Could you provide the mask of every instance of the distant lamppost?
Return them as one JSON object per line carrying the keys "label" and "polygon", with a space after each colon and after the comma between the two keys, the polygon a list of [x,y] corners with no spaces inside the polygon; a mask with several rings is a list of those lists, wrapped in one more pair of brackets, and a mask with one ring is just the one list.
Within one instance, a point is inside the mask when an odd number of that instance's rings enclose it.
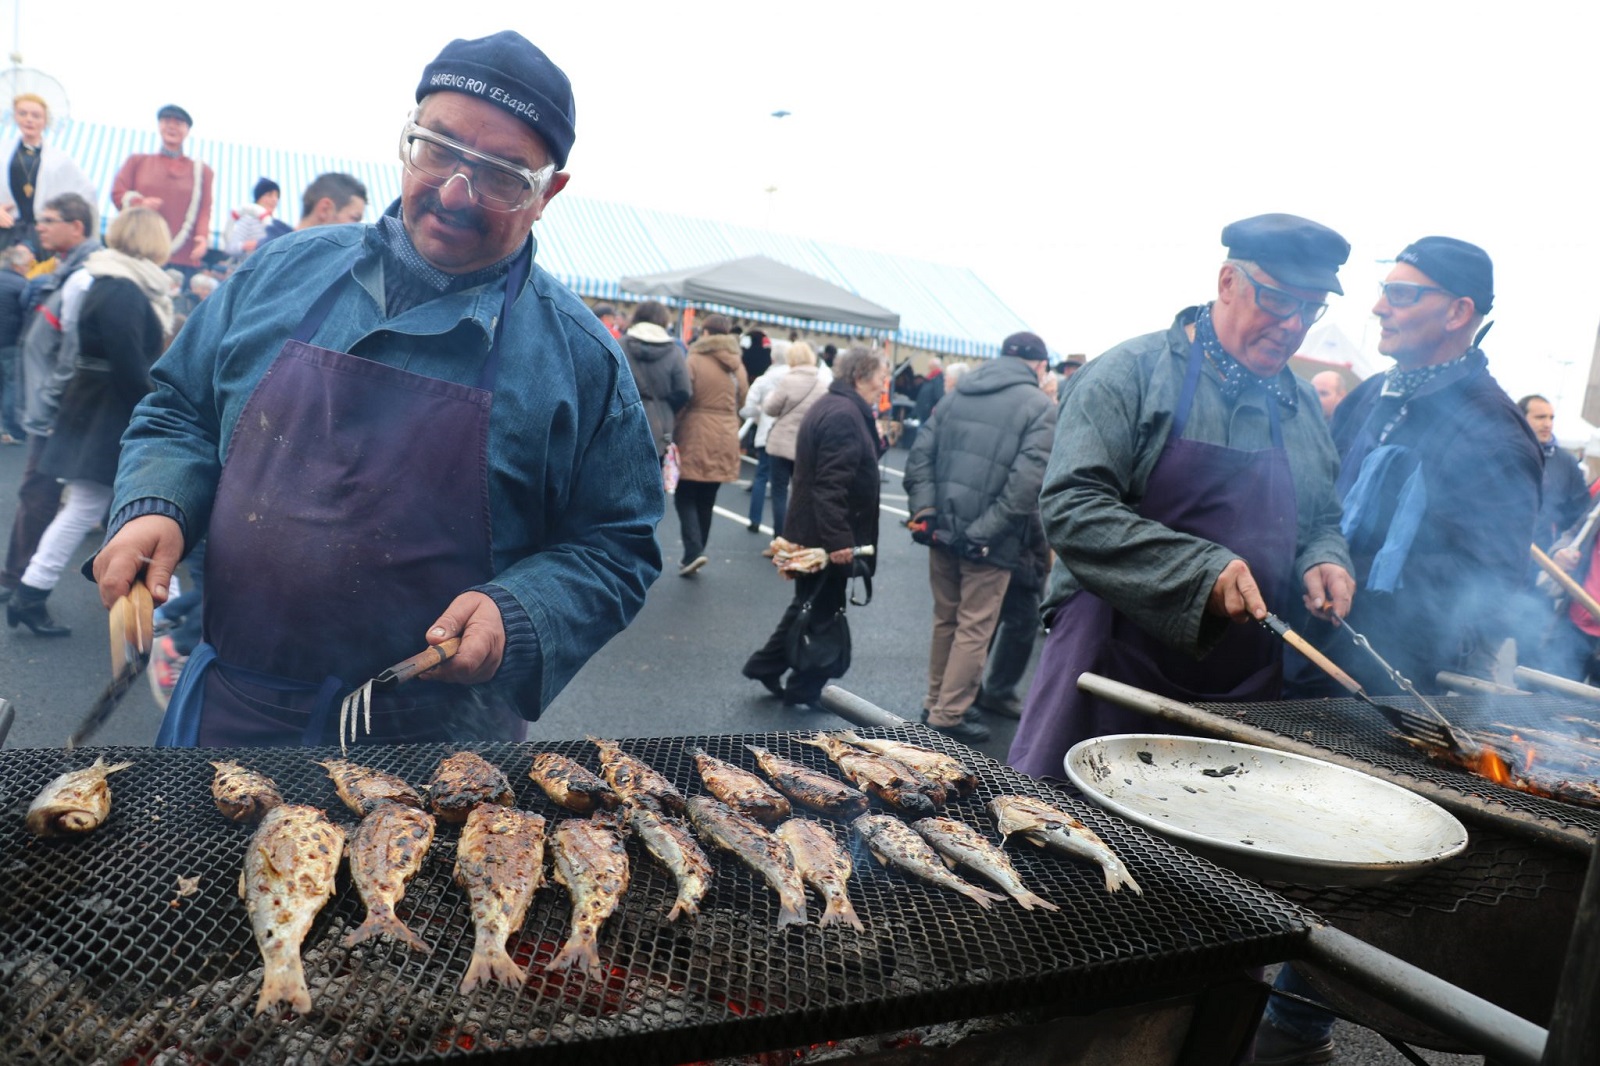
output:
{"label": "distant lamppost", "polygon": [[[779,186],[776,181],[765,187],[766,199],[766,229],[772,229],[775,201],[775,195],[779,190]],[[789,110],[781,108],[770,113],[771,117],[780,121],[791,114]],[[776,137],[773,143],[774,148],[773,155],[778,157]]]}

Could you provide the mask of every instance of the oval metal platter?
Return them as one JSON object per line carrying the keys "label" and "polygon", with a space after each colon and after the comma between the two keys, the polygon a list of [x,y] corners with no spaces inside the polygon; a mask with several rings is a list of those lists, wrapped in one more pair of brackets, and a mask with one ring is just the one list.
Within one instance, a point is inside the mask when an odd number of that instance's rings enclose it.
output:
{"label": "oval metal platter", "polygon": [[1091,739],[1075,745],[1064,759],[1067,776],[1093,802],[1196,853],[1253,878],[1316,885],[1366,885],[1404,879],[1462,852],[1469,840],[1465,827],[1444,808],[1407,790],[1356,771],[1295,754],[1220,740],[1160,734],[1121,734]]}

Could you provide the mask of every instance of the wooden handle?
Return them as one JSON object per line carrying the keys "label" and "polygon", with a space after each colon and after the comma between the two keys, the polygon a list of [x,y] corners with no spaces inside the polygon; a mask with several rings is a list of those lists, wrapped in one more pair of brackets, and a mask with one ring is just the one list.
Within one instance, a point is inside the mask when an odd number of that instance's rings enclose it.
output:
{"label": "wooden handle", "polygon": [[381,674],[379,679],[387,684],[401,684],[443,663],[457,653],[461,642],[459,637],[448,639],[390,667]]}
{"label": "wooden handle", "polygon": [[1535,561],[1596,620],[1600,622],[1600,604],[1547,554],[1536,545],[1530,545],[1530,552]]}
{"label": "wooden handle", "polygon": [[1365,695],[1363,686],[1292,629],[1286,629],[1282,638],[1337,682],[1342,688],[1354,695]]}

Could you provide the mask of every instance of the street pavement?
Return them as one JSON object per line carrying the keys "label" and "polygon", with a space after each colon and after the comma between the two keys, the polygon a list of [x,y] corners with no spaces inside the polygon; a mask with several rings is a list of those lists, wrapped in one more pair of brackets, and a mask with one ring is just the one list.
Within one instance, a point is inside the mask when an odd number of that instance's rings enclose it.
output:
{"label": "street pavement", "polygon": [[[837,727],[846,724],[830,714],[790,711],[738,671],[747,655],[765,641],[791,597],[791,588],[761,554],[770,537],[747,532],[748,485],[725,485],[718,496],[719,514],[706,549],[710,564],[691,579],[676,576],[681,544],[671,506],[659,529],[666,566],[633,624],[598,653],[530,729],[530,739],[578,739],[588,734],[613,737],[737,733]],[[900,476],[906,454],[892,449],[883,459],[885,470],[878,570],[871,605],[850,609],[854,659],[840,686],[902,717],[917,718],[925,686],[932,603],[926,576],[926,553],[896,524],[906,516]],[[40,639],[23,628],[0,631],[0,696],[13,702],[17,720],[6,743],[13,747],[56,747],[63,742],[109,679],[107,617],[93,585],[73,569],[49,600],[53,614],[75,631],[70,638]],[[146,684],[130,693],[92,744],[146,746],[155,738],[161,715]],[[1336,1066],[1400,1066],[1408,1061],[1374,1033],[1341,1022],[1336,1031]],[[10,532],[25,449],[0,446],[0,532]],[[990,715],[985,718],[994,735],[977,749],[1003,762],[1016,722]],[[1439,1065],[1481,1063],[1481,1058],[1423,1052],[1426,1061]],[[98,533],[79,549],[74,568],[98,546]]]}

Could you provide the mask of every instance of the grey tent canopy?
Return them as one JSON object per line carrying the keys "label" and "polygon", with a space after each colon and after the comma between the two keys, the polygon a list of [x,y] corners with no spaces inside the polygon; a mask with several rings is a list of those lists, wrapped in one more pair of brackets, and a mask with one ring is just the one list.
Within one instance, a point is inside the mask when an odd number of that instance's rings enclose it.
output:
{"label": "grey tent canopy", "polygon": [[720,304],[750,311],[892,331],[899,330],[900,316],[837,285],[764,256],[756,255],[678,271],[621,278],[618,284],[625,292],[697,302]]}

